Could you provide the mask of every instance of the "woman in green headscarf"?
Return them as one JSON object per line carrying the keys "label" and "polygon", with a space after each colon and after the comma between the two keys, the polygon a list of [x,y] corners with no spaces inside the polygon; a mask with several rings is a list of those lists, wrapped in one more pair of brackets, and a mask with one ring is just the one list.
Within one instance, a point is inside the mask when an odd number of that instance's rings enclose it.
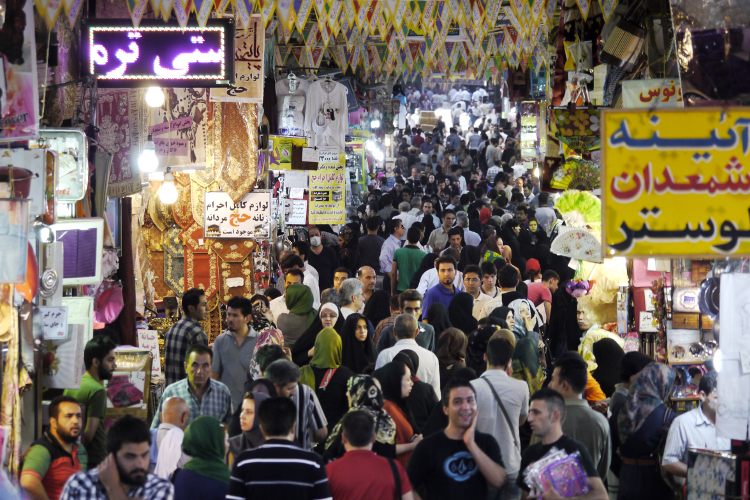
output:
{"label": "woman in green headscarf", "polygon": [[189,500],[197,498],[204,500],[223,500],[226,496],[230,479],[230,471],[224,460],[226,453],[226,438],[218,419],[208,416],[200,416],[189,425],[184,434],[183,445],[183,452],[187,455],[192,457],[182,469],[178,469],[173,477],[175,500]]}
{"label": "woman in green headscarf", "polygon": [[347,382],[354,373],[345,366],[341,366],[342,354],[342,340],[338,333],[332,328],[325,328],[318,335],[315,341],[314,354],[309,364],[300,369],[300,382],[311,388],[315,391],[327,420],[329,433],[349,409],[349,405],[347,397]]}
{"label": "woman in green headscarf", "polygon": [[316,317],[317,313],[313,307],[314,301],[312,292],[308,286],[299,284],[293,284],[286,287],[285,298],[285,303],[289,312],[280,314],[277,323],[278,328],[283,333],[284,339],[284,346],[291,349],[296,341],[308,328]]}

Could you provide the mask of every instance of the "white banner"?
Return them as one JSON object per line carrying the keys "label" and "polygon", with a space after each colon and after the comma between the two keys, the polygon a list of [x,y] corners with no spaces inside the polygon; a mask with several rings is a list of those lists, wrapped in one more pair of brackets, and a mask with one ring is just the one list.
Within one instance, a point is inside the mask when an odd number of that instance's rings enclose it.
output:
{"label": "white banner", "polygon": [[240,202],[235,204],[226,192],[205,192],[204,219],[204,238],[250,238],[255,236],[256,227],[264,224],[266,220],[270,220],[271,212],[270,208],[271,200],[271,191],[254,191],[244,196]]}
{"label": "white banner", "polygon": [[681,85],[679,80],[671,79],[649,79],[647,80],[631,80],[622,82],[623,108],[684,108]]}

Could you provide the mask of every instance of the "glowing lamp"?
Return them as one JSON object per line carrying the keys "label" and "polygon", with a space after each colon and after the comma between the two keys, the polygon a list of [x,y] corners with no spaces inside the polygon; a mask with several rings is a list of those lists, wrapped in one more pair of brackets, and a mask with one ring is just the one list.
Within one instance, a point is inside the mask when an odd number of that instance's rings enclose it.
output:
{"label": "glowing lamp", "polygon": [[159,197],[163,204],[170,205],[175,203],[178,197],[178,193],[175,187],[174,182],[174,178],[171,172],[167,172],[165,175],[165,178],[159,190]]}

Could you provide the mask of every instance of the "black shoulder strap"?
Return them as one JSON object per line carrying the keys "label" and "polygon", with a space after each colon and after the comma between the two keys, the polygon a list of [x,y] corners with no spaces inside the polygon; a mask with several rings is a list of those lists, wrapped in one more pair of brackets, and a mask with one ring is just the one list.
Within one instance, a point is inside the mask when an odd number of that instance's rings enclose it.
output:
{"label": "black shoulder strap", "polygon": [[504,416],[509,427],[510,432],[513,438],[515,447],[520,451],[520,446],[516,438],[516,436],[512,422],[500,398],[495,389],[487,378],[481,379],[484,380],[490,388],[496,401],[502,412]]}
{"label": "black shoulder strap", "polygon": [[402,496],[401,493],[402,489],[400,475],[398,471],[397,467],[393,459],[386,457],[388,461],[391,468],[395,483],[396,487],[395,490],[395,500],[400,500]]}

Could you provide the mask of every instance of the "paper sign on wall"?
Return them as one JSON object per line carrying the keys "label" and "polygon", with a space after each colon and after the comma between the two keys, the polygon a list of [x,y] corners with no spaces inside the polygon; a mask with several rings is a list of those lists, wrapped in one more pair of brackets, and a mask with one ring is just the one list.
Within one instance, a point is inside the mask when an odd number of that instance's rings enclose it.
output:
{"label": "paper sign on wall", "polygon": [[657,332],[657,328],[653,324],[653,312],[641,311],[639,319],[639,332]]}
{"label": "paper sign on wall", "polygon": [[60,340],[67,339],[69,334],[67,326],[68,324],[67,318],[68,314],[68,307],[48,307],[40,306],[39,308],[42,318],[44,340]]}
{"label": "paper sign on wall", "polygon": [[148,350],[152,355],[153,360],[151,367],[152,375],[161,375],[162,372],[161,367],[159,347],[159,338],[157,330],[138,330],[138,344],[141,349]]}
{"label": "paper sign on wall", "polygon": [[[270,219],[271,213],[270,207],[271,201],[271,191],[254,191],[246,195],[239,203],[235,204],[226,192],[205,192],[204,227],[204,238],[248,238],[256,236],[256,228],[261,231],[261,226]],[[268,237],[260,235],[259,237]]]}

